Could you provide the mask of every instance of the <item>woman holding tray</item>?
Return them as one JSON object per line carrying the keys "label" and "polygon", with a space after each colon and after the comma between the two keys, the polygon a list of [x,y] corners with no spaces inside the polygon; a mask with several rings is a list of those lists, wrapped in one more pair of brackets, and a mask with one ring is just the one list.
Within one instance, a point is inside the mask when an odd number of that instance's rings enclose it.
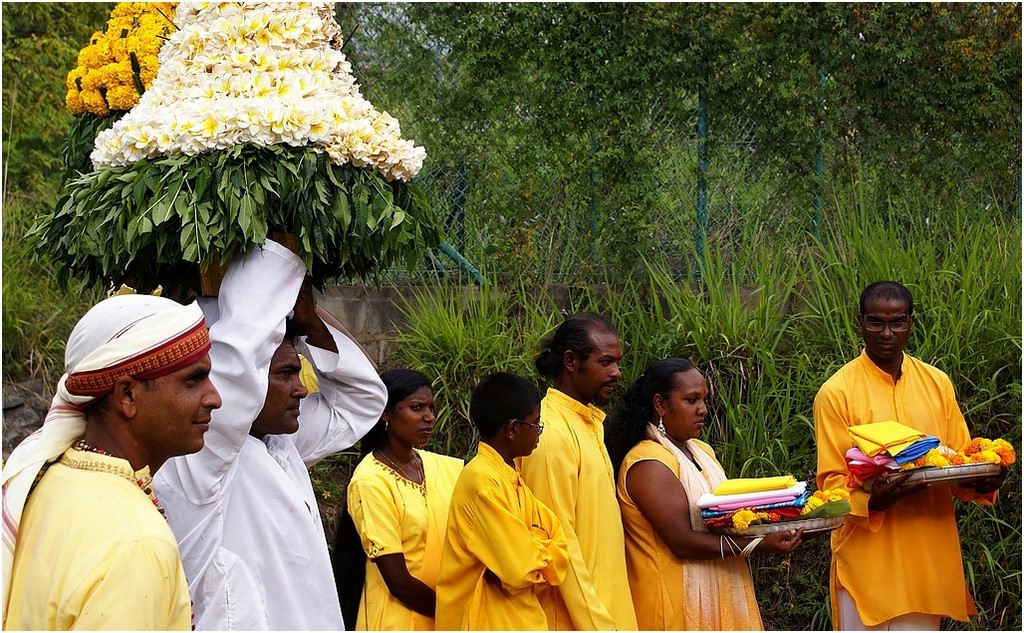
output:
{"label": "woman holding tray", "polygon": [[362,458],[349,482],[347,504],[339,518],[334,554],[334,570],[346,627],[357,630],[434,630],[435,587],[452,492],[463,466],[462,460],[416,449],[426,444],[434,425],[432,384],[421,373],[406,369],[393,369],[380,375],[388,393],[387,405],[378,424],[360,442]]}
{"label": "woman holding tray", "polygon": [[672,358],[655,362],[631,386],[606,424],[606,442],[616,474],[618,498],[625,528],[627,568],[640,630],[762,630],[763,626],[745,558],[756,552],[789,553],[801,544],[802,529],[782,531],[759,538],[717,536],[707,532],[695,501],[727,478],[711,447],[698,439],[705,422],[707,388],[703,376],[687,360]]}

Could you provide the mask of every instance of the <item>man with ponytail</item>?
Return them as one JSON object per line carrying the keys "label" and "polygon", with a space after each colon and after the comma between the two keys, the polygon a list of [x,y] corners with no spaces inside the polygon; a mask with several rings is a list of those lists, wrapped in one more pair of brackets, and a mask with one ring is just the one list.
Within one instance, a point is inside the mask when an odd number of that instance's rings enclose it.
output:
{"label": "man with ponytail", "polygon": [[629,592],[622,590],[628,585],[625,560],[623,528],[619,520],[613,471],[604,442],[604,411],[597,406],[607,404],[621,376],[618,364],[622,357],[622,348],[616,328],[606,317],[592,313],[580,313],[567,318],[544,344],[534,363],[538,372],[551,379],[552,383],[541,403],[541,416],[546,426],[536,451],[520,460],[523,479],[538,498],[554,511],[564,530],[569,550],[569,570],[557,596],[546,605],[548,621],[554,630],[636,630],[636,617]]}

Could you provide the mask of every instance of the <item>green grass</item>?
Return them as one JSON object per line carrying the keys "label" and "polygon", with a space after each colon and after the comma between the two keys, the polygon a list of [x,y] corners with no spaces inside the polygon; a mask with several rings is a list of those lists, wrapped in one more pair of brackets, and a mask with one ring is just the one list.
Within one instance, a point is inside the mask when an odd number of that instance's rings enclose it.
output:
{"label": "green grass", "polygon": [[53,385],[63,372],[63,359],[66,339],[77,321],[102,296],[99,290],[78,288],[61,290],[49,265],[40,261],[28,247],[23,237],[34,215],[42,211],[46,202],[35,198],[8,197],[3,206],[2,293],[3,378],[5,382],[41,378],[45,384]]}

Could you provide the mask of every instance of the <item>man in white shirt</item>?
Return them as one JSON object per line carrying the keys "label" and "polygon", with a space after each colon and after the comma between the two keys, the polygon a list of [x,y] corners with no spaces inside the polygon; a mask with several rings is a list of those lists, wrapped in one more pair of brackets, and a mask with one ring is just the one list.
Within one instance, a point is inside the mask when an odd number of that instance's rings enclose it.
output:
{"label": "man in white shirt", "polygon": [[[170,460],[158,473],[155,486],[180,547],[193,604],[197,630],[339,630],[344,628],[323,527],[307,468],[323,458],[353,445],[376,423],[386,403],[386,391],[369,358],[348,334],[325,323],[317,312],[301,259],[270,239],[264,246],[230,264],[216,302],[203,305],[210,326],[212,377],[224,404],[213,416],[202,452]],[[298,349],[315,366],[320,390],[310,396],[299,379]],[[299,338],[286,338],[286,318],[292,311]]]}

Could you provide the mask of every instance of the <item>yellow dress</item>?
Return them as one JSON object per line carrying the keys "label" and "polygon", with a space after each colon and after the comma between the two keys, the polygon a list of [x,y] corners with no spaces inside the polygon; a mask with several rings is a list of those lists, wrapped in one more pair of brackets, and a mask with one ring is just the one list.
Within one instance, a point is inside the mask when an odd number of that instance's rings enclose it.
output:
{"label": "yellow dress", "polygon": [[173,532],[150,498],[136,483],[136,478],[152,486],[148,468],[133,473],[128,461],[70,448],[46,472],[27,501],[20,528],[18,545],[14,556],[9,607],[3,615],[4,630],[190,630],[191,610],[188,587]]}
{"label": "yellow dress", "polygon": [[569,546],[570,570],[560,592],[560,598],[548,604],[548,618],[554,630],[636,630],[637,623],[630,592],[622,590],[628,585],[622,523],[617,519],[619,511],[616,499],[614,473],[604,443],[604,412],[594,406],[587,406],[555,389],[548,389],[541,405],[541,418],[545,425],[539,444],[532,454],[521,459],[522,477],[537,498],[553,510],[561,523]]}
{"label": "yellow dress", "polygon": [[[477,454],[463,470],[453,494],[437,589],[437,630],[548,630],[548,622],[543,603],[551,599],[556,590],[552,589],[563,581],[569,564],[565,536],[554,513],[532,494],[515,469],[507,465],[493,448],[481,441]],[[501,587],[484,578],[488,569],[500,579]]]}
{"label": "yellow dress", "polygon": [[[953,501],[954,496],[990,504],[996,494],[980,496],[966,490],[934,485],[930,489],[905,497],[883,512],[868,512],[868,494],[858,489],[850,492],[852,511],[843,526],[832,533],[831,594],[834,625],[838,627],[836,593],[841,586],[849,592],[864,623],[872,626],[906,613],[928,613],[965,621],[977,612],[966,587]],[[901,379],[896,383],[863,352],[826,381],[815,398],[814,411],[818,455],[817,484],[819,489],[845,487],[848,471],[843,454],[853,446],[848,430],[849,426],[892,420],[939,439],[943,444],[959,451],[971,438],[948,377],[938,369],[904,354]]]}
{"label": "yellow dress", "polygon": [[[680,475],[680,462],[665,448],[656,442],[645,439],[632,448],[625,457],[620,471],[617,492],[625,528],[627,568],[640,630],[762,630],[763,626],[754,593],[753,583],[746,561],[741,558],[682,560],[676,557],[630,498],[625,486],[626,475],[632,466],[642,461],[655,460],[667,466],[678,479]],[[711,491],[714,485],[707,481],[707,472],[712,467],[722,470],[709,446],[701,442],[690,440],[704,452],[694,456],[702,461],[704,472],[698,471],[687,461],[683,466],[693,470],[691,474],[705,483],[697,483],[702,489],[686,489],[691,506],[702,493]],[[693,521],[692,517],[681,517],[681,520]]]}
{"label": "yellow dress", "polygon": [[373,559],[388,554],[403,553],[410,574],[431,588],[435,587],[451,495],[463,466],[462,460],[425,451],[417,451],[423,462],[425,483],[421,486],[410,482],[371,454],[363,459],[354,472],[348,488],[348,508],[367,555],[365,585],[360,601],[356,630],[434,630],[434,619],[411,610],[391,595]]}

